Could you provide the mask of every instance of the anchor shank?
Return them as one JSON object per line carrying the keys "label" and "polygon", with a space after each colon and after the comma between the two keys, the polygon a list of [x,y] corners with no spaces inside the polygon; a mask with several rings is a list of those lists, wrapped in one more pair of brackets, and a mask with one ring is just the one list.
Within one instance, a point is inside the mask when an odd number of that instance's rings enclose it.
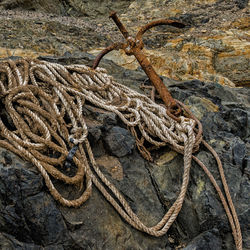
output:
{"label": "anchor shank", "polygon": [[129,36],[129,34],[125,27],[121,22],[116,13],[116,12],[113,11],[113,13],[112,11],[109,17],[110,18],[113,20],[121,32],[125,39],[127,39]]}
{"label": "anchor shank", "polygon": [[142,52],[142,51],[136,48],[133,49],[133,54],[136,58],[139,63],[156,89],[161,97],[167,108],[172,108],[170,107],[178,106],[176,102],[172,96],[171,95],[167,88],[162,81],[155,71],[150,62]]}

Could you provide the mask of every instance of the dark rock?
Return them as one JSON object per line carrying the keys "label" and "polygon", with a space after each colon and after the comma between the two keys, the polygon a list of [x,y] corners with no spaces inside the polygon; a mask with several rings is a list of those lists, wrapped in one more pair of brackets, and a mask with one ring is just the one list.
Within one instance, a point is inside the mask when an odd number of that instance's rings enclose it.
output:
{"label": "dark rock", "polygon": [[[33,243],[44,246],[45,245],[61,244],[65,242],[70,242],[70,238],[67,232],[66,226],[60,212],[55,206],[55,202],[52,197],[42,191],[43,187],[43,179],[30,164],[27,168],[26,163],[10,152],[0,148],[1,155],[8,155],[8,158],[11,158],[11,165],[5,166],[0,163],[0,231],[10,234],[17,239],[10,244],[13,244],[19,246],[18,240],[25,243],[19,243],[25,248],[26,243]],[[26,249],[33,249],[33,244],[28,244]]]}
{"label": "dark rock", "polygon": [[61,243],[69,240],[69,236],[67,234],[67,229],[61,214],[55,205],[55,202],[52,197],[44,193],[38,193],[37,195],[31,196],[25,199],[23,203],[23,208],[25,212],[25,216],[26,222],[30,230],[31,238],[32,236],[33,241],[41,245],[49,245],[55,243]]}
{"label": "dark rock", "polygon": [[98,142],[101,137],[102,133],[101,128],[103,127],[97,126],[91,126],[93,127],[88,127],[88,138],[92,144]]}
{"label": "dark rock", "polygon": [[222,242],[220,238],[218,236],[218,232],[214,231],[208,231],[203,233],[192,240],[183,250],[218,250],[222,249]]}
{"label": "dark rock", "polygon": [[97,117],[97,121],[98,120],[103,122],[103,126],[105,130],[107,130],[111,127],[117,124],[117,119],[116,114],[112,114],[108,113],[110,114],[103,114]]}
{"label": "dark rock", "polygon": [[5,165],[11,165],[12,164],[12,160],[11,156],[8,151],[2,151],[1,157],[2,155],[2,161],[4,162],[1,162]]}
{"label": "dark rock", "polygon": [[[204,97],[209,99],[213,101],[216,105],[220,105],[224,102],[230,102],[239,105],[237,102],[238,102],[236,94],[232,89],[227,87],[223,87],[222,85],[215,83],[211,84],[207,84],[198,80],[193,80],[186,82],[182,82],[176,83],[169,85],[170,91],[172,93],[174,97],[183,102],[187,97],[194,96]],[[197,86],[199,90],[197,92]]]}
{"label": "dark rock", "polygon": [[107,132],[105,138],[104,136],[104,141],[108,151],[113,155],[117,156],[118,157],[122,157],[132,153],[133,148],[134,150],[135,144],[135,140],[133,136],[131,135],[129,131],[123,128],[116,126],[114,127],[113,127]]}
{"label": "dark rock", "polygon": [[248,3],[249,3],[248,0],[235,0],[235,2],[240,9],[242,9],[246,7],[247,7]]}
{"label": "dark rock", "polygon": [[216,58],[215,63],[215,68],[218,73],[221,73],[223,70],[223,73],[228,75],[228,78],[237,84],[237,83],[246,82],[246,85],[249,81],[249,77],[250,77],[248,70],[249,60],[249,58],[244,58],[240,56],[233,56],[235,57],[221,58]]}
{"label": "dark rock", "polygon": [[246,151],[246,147],[244,143],[240,140],[238,140],[236,139],[233,146],[233,154],[234,164],[241,166],[243,165],[243,161],[245,157]]}
{"label": "dark rock", "polygon": [[4,233],[0,233],[0,249],[4,249],[8,250],[12,249],[21,250],[41,250],[42,248],[42,247],[31,243],[27,243],[21,242],[17,240],[11,235]]}
{"label": "dark rock", "polygon": [[246,174],[250,179],[250,156],[246,157],[244,161],[244,165],[245,165],[243,169],[244,174]]}
{"label": "dark rock", "polygon": [[96,125],[97,122],[102,125],[100,126],[106,130],[107,130],[111,127],[117,124],[117,115],[113,113],[105,111],[99,108],[92,107],[88,105],[85,105],[83,112],[85,114],[91,116],[94,120]]}
{"label": "dark rock", "polygon": [[[233,124],[228,126],[230,126],[230,131],[231,133],[244,139],[248,137],[250,134],[250,129],[248,125],[249,117],[249,112],[246,112],[248,111],[241,109],[238,108],[229,110],[222,114],[223,119],[229,124],[229,123]],[[241,130],[239,130],[239,127],[241,127]]]}
{"label": "dark rock", "polygon": [[[31,243],[27,243],[16,240],[13,236],[5,233],[0,233],[0,249],[7,250],[13,249],[18,250],[62,250],[66,249],[63,245],[59,244],[46,246],[46,247],[41,246]],[[82,249],[80,248],[74,248],[74,246],[71,246],[73,247],[69,249]]]}
{"label": "dark rock", "polygon": [[[242,109],[229,109],[220,113],[212,113],[210,112],[205,114],[202,120],[204,131],[205,136],[207,136],[207,131],[211,131],[215,132],[219,126],[220,130],[216,136],[220,136],[220,135],[224,136],[227,134],[229,134],[240,137],[240,138],[245,139],[249,136],[249,128],[248,123],[249,115],[247,111]],[[241,129],[238,128],[240,127]]]}
{"label": "dark rock", "polygon": [[191,239],[200,233],[200,226],[198,216],[196,213],[196,209],[193,207],[194,205],[192,201],[188,199],[185,199],[182,209],[179,214],[177,219],[178,225],[179,227],[180,225],[181,230],[177,230],[181,233],[183,232],[183,230],[190,240]]}
{"label": "dark rock", "polygon": [[72,54],[68,52],[67,52],[63,55],[58,57],[50,56],[39,56],[38,59],[48,61],[54,63],[66,64],[66,65],[74,63],[77,64],[79,63],[84,64],[90,66],[92,66],[93,62],[95,58],[93,55],[86,53],[82,53]]}
{"label": "dark rock", "polygon": [[[8,155],[9,163],[12,164],[7,166],[0,163],[0,194],[1,200],[7,203],[12,203],[10,202],[16,203],[21,199],[26,198],[29,196],[34,195],[41,191],[43,185],[43,181],[42,177],[35,172],[34,171],[30,171],[24,168],[19,168],[25,163],[19,160],[18,161],[18,157],[2,148],[0,149],[1,155],[5,155],[4,160]],[[32,189],[30,188],[32,185]]]}
{"label": "dark rock", "polygon": [[[83,249],[101,249],[105,250],[114,249],[164,249],[168,241],[167,234],[160,239],[148,236],[130,227],[127,223],[123,221],[114,209],[99,192],[94,191],[89,201],[79,208],[75,209],[60,207],[67,224],[69,224],[75,229],[70,233],[77,244],[83,247]],[[148,164],[134,151],[133,154],[119,159],[123,169],[123,179],[119,181],[114,179],[108,174],[107,177],[121,192],[142,221],[147,225],[154,225],[163,216],[164,212],[162,205],[159,201],[153,186],[145,164]],[[107,172],[102,169],[105,174]]]}

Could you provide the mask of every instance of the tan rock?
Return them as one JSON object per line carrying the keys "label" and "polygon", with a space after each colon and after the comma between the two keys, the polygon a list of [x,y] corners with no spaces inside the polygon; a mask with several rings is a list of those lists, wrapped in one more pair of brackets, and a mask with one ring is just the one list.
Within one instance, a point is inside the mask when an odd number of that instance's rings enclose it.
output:
{"label": "tan rock", "polygon": [[218,112],[219,108],[217,105],[216,105],[211,101],[209,99],[197,97],[191,97],[186,99],[185,103],[190,109],[193,114],[200,120],[202,119],[203,115],[207,113],[208,112]]}
{"label": "tan rock", "polygon": [[[232,87],[236,86],[249,85],[250,74],[248,68],[250,64],[250,43],[246,38],[250,35],[249,31],[233,29],[230,29],[225,31],[217,30],[220,35],[216,35],[200,36],[187,39],[180,37],[166,41],[165,47],[158,49],[144,49],[144,53],[147,55],[158,74],[177,80],[185,80],[198,79],[203,81],[220,83],[220,84]],[[133,57],[129,57],[122,51],[113,51],[105,57],[119,65],[129,69],[135,69],[139,67],[139,65]],[[92,50],[88,52],[96,55],[101,50]]]}
{"label": "tan rock", "polygon": [[45,55],[49,55],[49,53],[41,52],[25,49],[18,49],[20,48],[14,49],[4,48],[0,47],[0,58],[4,58],[12,56],[26,57],[29,58],[37,58],[38,56]]}
{"label": "tan rock", "polygon": [[101,156],[96,159],[96,163],[101,167],[105,168],[109,173],[113,179],[119,180],[119,181],[123,179],[123,168],[120,162],[116,157],[110,156]]}

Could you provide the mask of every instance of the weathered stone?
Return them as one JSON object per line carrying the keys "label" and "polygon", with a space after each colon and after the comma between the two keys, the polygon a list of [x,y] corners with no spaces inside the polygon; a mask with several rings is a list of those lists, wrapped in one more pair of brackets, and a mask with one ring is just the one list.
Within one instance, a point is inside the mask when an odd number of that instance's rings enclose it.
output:
{"label": "weathered stone", "polygon": [[104,155],[105,156],[103,156],[96,158],[96,162],[99,166],[100,167],[105,168],[110,175],[111,175],[112,179],[119,180],[119,181],[123,180],[124,176],[123,172],[123,168],[120,162],[116,157]]}
{"label": "weathered stone", "polygon": [[38,245],[49,245],[55,243],[60,245],[70,240],[65,224],[60,213],[55,205],[55,201],[49,195],[42,192],[43,184],[42,178],[31,165],[26,163],[10,152],[0,148],[1,159],[8,159],[8,161],[4,160],[4,164],[0,162],[0,230],[15,237],[17,240],[12,244],[20,244],[16,241],[21,241],[29,243],[34,243]]}
{"label": "weathered stone", "polygon": [[62,216],[55,205],[54,201],[51,197],[43,193],[39,193],[35,195],[27,198],[23,201],[23,208],[25,212],[25,220],[30,230],[30,234],[34,242],[35,242],[41,245],[48,245],[56,243],[62,243],[69,240],[67,229]]}
{"label": "weathered stone", "polygon": [[246,210],[239,215],[239,220],[241,225],[243,237],[243,245],[246,249],[250,248],[250,242],[249,244],[250,240],[250,231],[249,226],[250,220],[249,218],[250,210],[248,207]]}
{"label": "weathered stone", "polygon": [[236,139],[234,142],[233,149],[232,147],[233,152],[232,152],[233,154],[234,164],[239,165],[241,167],[243,167],[243,161],[246,155],[246,149],[245,142],[244,144],[241,140],[237,139],[239,140]]}
{"label": "weathered stone", "polygon": [[248,3],[248,0],[237,0],[235,1],[239,8],[243,9],[243,8],[247,7]]}
{"label": "weathered stone", "polygon": [[[29,196],[34,195],[40,192],[43,186],[42,179],[40,175],[35,172],[27,170],[19,167],[23,165],[29,165],[21,160],[16,156],[9,151],[7,151],[4,149],[0,148],[0,155],[1,159],[0,166],[0,175],[1,183],[0,194],[5,196],[1,196],[6,198],[2,199],[6,202],[12,202],[17,203],[19,199],[28,197]],[[31,185],[34,187],[30,190]],[[28,166],[31,167],[31,165]]]}
{"label": "weathered stone", "polygon": [[219,107],[209,100],[205,98],[195,97],[197,96],[190,96],[192,97],[188,97],[185,101],[185,103],[189,108],[194,115],[200,120],[202,119],[203,115],[204,114],[208,112],[217,112],[219,109]]}
{"label": "weathered stone", "polygon": [[170,151],[168,152],[167,152],[159,157],[159,159],[157,159],[156,164],[159,166],[161,166],[169,162],[175,158],[178,154],[178,153],[174,151]]}
{"label": "weathered stone", "polygon": [[192,240],[192,242],[187,245],[183,250],[202,250],[206,249],[207,250],[222,249],[222,242],[220,238],[218,236],[218,232],[212,231],[207,231],[198,236]]}
{"label": "weathered stone", "polygon": [[129,131],[123,128],[116,126],[108,130],[105,137],[104,136],[104,141],[108,151],[112,154],[118,157],[127,156],[125,155],[131,154],[135,146],[135,140],[132,136]]}
{"label": "weathered stone", "polygon": [[[35,250],[41,250],[42,248],[43,247],[30,243],[24,243],[17,240],[11,235],[4,233],[0,233],[0,249],[15,249],[22,250],[20,249]],[[58,249],[60,249],[59,247]]]}
{"label": "weathered stone", "polygon": [[[121,35],[112,22],[107,20],[111,4],[113,9],[117,9],[123,23],[132,34],[138,31],[138,27],[158,18],[177,18],[188,25],[186,29],[180,31],[176,28],[160,27],[144,34],[145,51],[158,73],[164,75],[163,81],[169,88],[174,97],[188,104],[197,116],[202,119],[204,137],[215,149],[221,157],[232,197],[238,213],[242,231],[244,249],[250,248],[250,230],[249,226],[250,160],[248,153],[250,149],[249,107],[250,97],[249,88],[235,89],[223,87],[216,83],[232,86],[236,85],[249,86],[249,71],[247,67],[249,63],[249,21],[248,0],[230,0],[226,1],[206,0],[193,1],[185,0],[162,1],[158,0],[108,1],[82,1],[78,0],[60,1],[40,0],[38,1],[0,1],[8,8],[16,7],[74,16],[86,15],[80,18],[65,17],[35,12],[0,11],[0,57],[19,56],[35,57],[44,55],[43,59],[67,64],[80,63],[92,65],[94,57],[81,51],[89,51],[95,55],[103,48],[120,39]],[[92,197],[82,206],[76,209],[61,207],[50,196],[35,168],[4,149],[0,149],[0,249],[175,249],[187,245],[186,249],[234,249],[230,228],[220,201],[213,187],[202,170],[196,164],[192,165],[188,192],[179,216],[166,235],[160,238],[151,237],[135,230],[123,221],[98,191],[94,187]],[[122,193],[128,201],[132,208],[147,225],[154,225],[175,200],[180,189],[183,161],[181,156],[166,148],[152,153],[156,163],[149,164],[141,158],[134,147],[131,136],[122,126],[121,122],[115,115],[88,107],[84,109],[89,131],[88,137],[99,166],[106,176]],[[116,80],[138,91],[143,92],[139,87],[141,83],[147,83],[147,77],[133,58],[116,51],[105,57],[113,61],[102,60],[100,66],[105,67]],[[198,156],[215,176],[219,180],[216,164],[210,154],[201,147]],[[124,136],[121,144],[112,142],[113,149],[107,147],[106,139],[112,129],[119,127],[119,135]],[[57,185],[61,193],[68,197],[71,190],[62,185]],[[55,59],[47,55],[59,55]],[[184,79],[183,83],[176,82]],[[118,67],[115,63],[124,67]],[[134,71],[128,69],[139,69]]]}
{"label": "weathered stone", "polygon": [[[34,1],[30,0],[5,0],[1,1],[0,6],[6,9],[22,9],[27,10],[38,11],[56,14],[60,15],[73,14],[84,14],[83,9],[80,4],[76,4],[81,2],[80,1],[72,0],[65,1],[59,0],[53,0],[55,1],[47,0],[38,0]],[[72,8],[73,6],[74,10],[72,12]]]}
{"label": "weathered stone", "polygon": [[244,162],[244,169],[243,167],[244,174],[246,174],[250,179],[250,157],[249,156],[245,157],[243,164]]}
{"label": "weathered stone", "polygon": [[[232,86],[248,86],[250,77],[249,72],[247,68],[249,64],[249,42],[247,38],[249,34],[247,27],[249,27],[249,18],[240,8],[246,8],[246,4],[238,1],[229,1],[225,3],[222,1],[206,1],[191,3],[187,1],[176,0],[167,2],[147,0],[142,2],[138,0],[132,2],[128,9],[121,17],[122,21],[128,25],[130,30],[137,31],[136,23],[140,26],[145,23],[157,18],[170,17],[174,17],[181,20],[191,28],[180,31],[166,27],[162,28],[158,28],[149,35],[145,34],[144,42],[147,48],[145,52],[148,56],[157,73],[171,78],[177,80],[186,80],[197,79],[210,82],[217,82],[223,85]],[[107,56],[108,59],[112,60],[119,65],[130,69],[134,69],[138,68],[138,64],[133,58],[129,57],[123,52],[114,51]],[[101,50],[95,48],[89,53],[97,54]],[[138,9],[140,9],[140,14],[138,15]],[[167,16],[165,9],[167,9]]]}

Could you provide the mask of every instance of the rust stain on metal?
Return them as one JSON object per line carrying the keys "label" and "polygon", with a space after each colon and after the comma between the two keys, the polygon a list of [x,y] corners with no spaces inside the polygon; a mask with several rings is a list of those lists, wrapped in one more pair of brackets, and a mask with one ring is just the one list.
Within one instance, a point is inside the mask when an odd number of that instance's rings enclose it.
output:
{"label": "rust stain on metal", "polygon": [[118,27],[127,42],[125,43],[116,43],[108,47],[101,52],[97,57],[94,62],[93,68],[95,69],[98,65],[103,56],[113,50],[123,49],[127,55],[134,55],[137,60],[141,66],[156,89],[167,108],[167,112],[170,116],[176,120],[179,120],[178,116],[182,111],[180,106],[172,96],[158,75],[155,71],[147,57],[143,54],[142,49],[144,45],[142,39],[142,35],[149,29],[156,26],[161,25],[170,25],[175,27],[182,28],[186,26],[178,21],[164,19],[160,20],[154,21],[142,27],[136,35],[135,39],[131,37],[125,27],[121,22],[115,12],[113,12],[109,15]]}
{"label": "rust stain on metal", "polygon": [[110,16],[109,16],[115,23],[123,35],[126,40],[129,36],[129,34],[124,25],[122,24],[117,15],[116,12],[111,12]]}
{"label": "rust stain on metal", "polygon": [[113,50],[117,50],[122,49],[124,48],[124,44],[122,43],[113,43],[115,44],[111,45],[103,50],[95,59],[92,67],[94,70],[99,64],[99,63],[103,57],[104,56],[108,53]]}

